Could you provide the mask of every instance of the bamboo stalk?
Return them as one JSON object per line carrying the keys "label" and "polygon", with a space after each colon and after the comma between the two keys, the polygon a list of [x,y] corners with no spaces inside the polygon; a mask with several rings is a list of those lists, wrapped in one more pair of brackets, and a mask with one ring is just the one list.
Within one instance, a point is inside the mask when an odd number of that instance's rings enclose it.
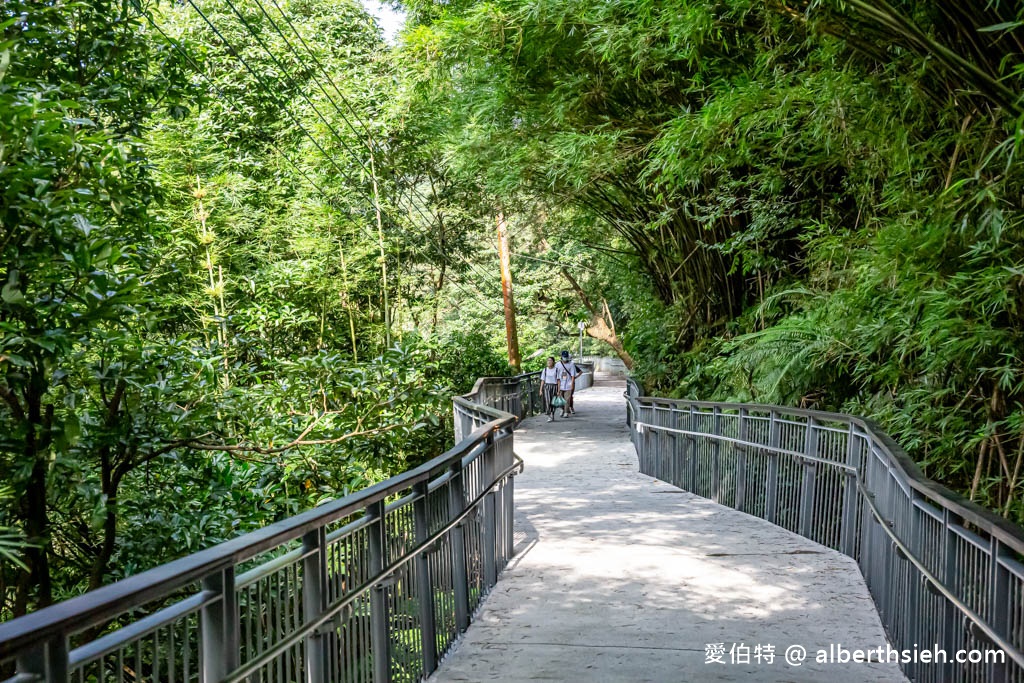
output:
{"label": "bamboo stalk", "polygon": [[972,502],[975,499],[982,475],[989,445],[988,439],[984,439],[981,444],[977,464],[970,491],[969,498]]}
{"label": "bamboo stalk", "polygon": [[1022,464],[1024,460],[1024,433],[1022,433],[1018,440],[1018,447],[1013,472],[1009,484],[1009,490],[1002,514],[1004,518],[1008,517],[1015,492],[1016,485],[1019,477]]}
{"label": "bamboo stalk", "polygon": [[371,176],[374,199],[376,220],[378,233],[382,279],[384,324],[385,324],[385,348],[391,348],[391,328],[390,309],[388,289],[388,279],[386,255],[384,242],[379,190],[375,168],[374,156],[371,150],[369,157],[371,169]]}
{"label": "bamboo stalk", "polygon": [[344,246],[339,242],[339,249],[343,278],[343,289],[342,293],[343,303],[348,315],[350,333],[353,358],[353,362],[358,362],[358,357],[356,341],[356,336],[353,313],[349,293],[349,285],[347,273],[347,268],[344,250]]}

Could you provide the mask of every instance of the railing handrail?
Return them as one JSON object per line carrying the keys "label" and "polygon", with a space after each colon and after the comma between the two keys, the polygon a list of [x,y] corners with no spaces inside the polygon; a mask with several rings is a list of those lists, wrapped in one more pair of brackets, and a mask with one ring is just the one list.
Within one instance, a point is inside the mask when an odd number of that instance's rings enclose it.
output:
{"label": "railing handrail", "polygon": [[301,538],[305,533],[364,510],[368,506],[432,478],[461,460],[493,433],[514,426],[516,416],[456,397],[473,410],[480,410],[494,417],[444,453],[417,467],[356,492],[206,549],[67,600],[0,624],[0,660],[10,657],[31,644],[86,629],[123,614],[132,605],[140,605],[167,597],[177,590],[221,568],[236,565],[271,549]]}
{"label": "railing handrail", "polygon": [[[947,652],[990,646],[1002,652],[1002,660],[985,659],[986,681],[1018,680],[1024,671],[1024,632],[1021,628],[1024,600],[1024,529],[926,477],[905,451],[874,421],[859,416],[772,405],[647,397],[632,378],[627,382],[627,419],[643,473],[763,519],[856,559],[887,633],[898,650],[935,642]],[[980,680],[945,661],[942,671],[921,672],[925,663],[901,661],[911,680]]]}
{"label": "railing handrail", "polygon": [[476,395],[483,386],[488,383],[511,383],[522,380],[524,378],[537,376],[541,375],[541,371],[532,371],[510,376],[483,376],[478,378],[474,384],[473,388],[466,394],[461,395],[465,398],[471,396]]}
{"label": "railing handrail", "polygon": [[[1024,555],[1024,529],[1016,525],[926,476],[905,450],[901,447],[873,420],[858,416],[823,411],[766,404],[705,401],[663,398],[637,394],[629,397],[639,402],[654,404],[686,405],[701,408],[733,410],[746,410],[752,412],[772,412],[856,425],[861,428],[873,444],[889,456],[908,485],[937,504],[996,537],[1017,552]],[[765,450],[781,450],[768,445],[757,445]],[[631,377],[627,382],[640,387]],[[715,435],[705,434],[711,438]]]}

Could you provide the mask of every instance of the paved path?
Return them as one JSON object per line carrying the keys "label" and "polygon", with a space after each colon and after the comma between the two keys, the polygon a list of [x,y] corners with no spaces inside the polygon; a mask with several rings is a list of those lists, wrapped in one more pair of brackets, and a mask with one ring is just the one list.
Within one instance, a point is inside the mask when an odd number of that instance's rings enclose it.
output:
{"label": "paved path", "polygon": [[[548,424],[543,417],[529,418],[515,435],[516,449],[527,465],[516,483],[517,553],[472,625],[431,681],[620,681],[624,683],[695,681],[906,681],[894,664],[816,664],[811,660],[796,668],[782,661],[787,646],[802,645],[811,653],[834,642],[846,648],[873,648],[886,645],[883,629],[854,561],[763,521],[710,502],[638,473],[637,461],[624,422],[623,385],[605,383],[576,396],[578,416]],[[705,664],[707,643],[725,643],[724,664]],[[775,663],[758,662],[752,653],[756,645],[775,645]],[[731,645],[750,647],[750,664],[729,663]]]}

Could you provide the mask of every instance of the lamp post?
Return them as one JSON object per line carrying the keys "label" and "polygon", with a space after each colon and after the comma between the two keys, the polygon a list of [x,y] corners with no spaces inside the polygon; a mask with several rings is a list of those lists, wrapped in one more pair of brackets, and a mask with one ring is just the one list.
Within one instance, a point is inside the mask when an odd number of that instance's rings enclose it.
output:
{"label": "lamp post", "polygon": [[583,333],[586,328],[586,322],[580,321],[578,323],[579,335],[579,351],[578,360],[582,361],[583,353]]}

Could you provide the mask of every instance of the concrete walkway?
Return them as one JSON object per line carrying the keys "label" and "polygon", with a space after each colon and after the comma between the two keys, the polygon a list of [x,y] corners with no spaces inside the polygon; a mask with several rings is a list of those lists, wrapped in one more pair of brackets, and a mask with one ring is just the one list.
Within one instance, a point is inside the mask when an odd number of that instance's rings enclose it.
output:
{"label": "concrete walkway", "polygon": [[[906,681],[894,663],[814,663],[815,651],[835,643],[847,649],[886,647],[885,635],[858,569],[851,559],[755,518],[715,504],[638,473],[637,461],[624,421],[623,383],[603,383],[576,396],[578,416],[548,424],[543,416],[529,419],[515,435],[516,448],[527,468],[516,481],[517,554],[463,638],[431,679],[439,683],[453,681],[675,681]],[[808,649],[808,660],[798,667],[785,663],[786,649],[798,645]],[[719,644],[722,663],[708,663],[708,644]],[[766,646],[774,646],[774,663],[768,663]]]}

